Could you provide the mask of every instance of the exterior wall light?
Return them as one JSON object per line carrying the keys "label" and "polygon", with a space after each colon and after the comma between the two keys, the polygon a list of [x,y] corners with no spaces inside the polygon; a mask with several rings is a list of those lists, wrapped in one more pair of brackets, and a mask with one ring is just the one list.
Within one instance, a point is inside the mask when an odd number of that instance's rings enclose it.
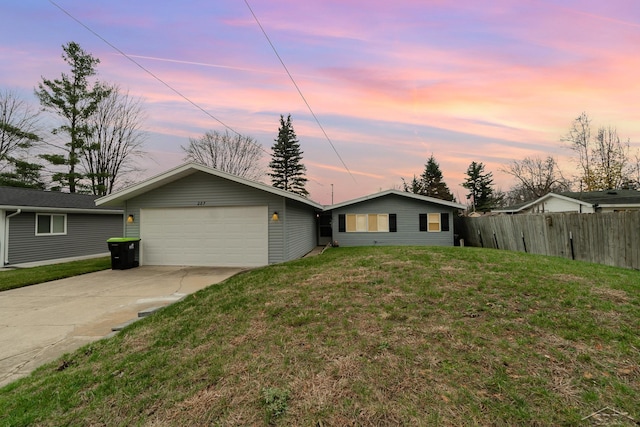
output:
{"label": "exterior wall light", "polygon": [[132,224],[130,223],[134,223],[134,216],[135,215],[131,214],[129,215],[128,215],[127,219],[127,223]]}
{"label": "exterior wall light", "polygon": [[272,215],[272,218],[270,218],[274,221],[279,221],[278,211],[274,211]]}

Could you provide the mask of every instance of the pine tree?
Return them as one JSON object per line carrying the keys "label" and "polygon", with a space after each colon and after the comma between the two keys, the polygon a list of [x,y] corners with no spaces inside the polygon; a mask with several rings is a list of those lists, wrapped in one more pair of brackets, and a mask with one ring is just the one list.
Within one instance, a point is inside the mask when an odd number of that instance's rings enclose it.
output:
{"label": "pine tree", "polygon": [[473,161],[469,166],[466,173],[467,177],[462,186],[470,191],[467,195],[467,199],[471,200],[473,211],[487,212],[493,209],[499,201],[494,197],[492,172],[484,173],[485,164]]}
{"label": "pine tree", "polygon": [[11,157],[7,157],[7,161],[11,167],[11,171],[4,171],[0,173],[0,186],[20,187],[27,188],[32,188],[44,190],[46,186],[41,177],[40,172],[43,166],[23,160]]}
{"label": "pine tree", "polygon": [[53,130],[53,134],[66,134],[68,139],[62,148],[64,154],[44,154],[40,156],[54,165],[67,167],[67,172],[53,174],[53,180],[59,182],[61,186],[67,186],[70,193],[75,193],[82,175],[76,168],[80,162],[80,156],[92,131],[87,122],[88,118],[95,112],[101,100],[110,94],[110,90],[100,83],[90,84],[88,79],[96,74],[95,68],[100,61],[85,51],[75,42],[70,42],[63,46],[63,59],[71,68],[71,76],[63,73],[59,79],[51,80],[43,78],[35,93],[44,108],[60,116],[63,120],[63,124]]}
{"label": "pine tree", "polygon": [[413,178],[409,184],[402,178],[404,191],[416,194],[423,194],[423,184],[421,180],[419,180],[414,174]]}
{"label": "pine tree", "polygon": [[281,114],[280,119],[280,126],[277,139],[272,147],[272,159],[269,165],[272,171],[269,175],[271,176],[273,186],[288,191],[301,195],[305,197],[309,194],[305,187],[307,180],[305,176],[306,168],[301,162],[303,153],[300,149],[300,145],[291,122],[291,116],[288,115],[286,122]]}
{"label": "pine tree", "polygon": [[417,181],[415,177],[410,186],[404,185],[405,191],[449,201],[453,201],[454,197],[446,184],[443,180],[443,176],[439,166],[439,165],[432,154],[426,163],[424,172],[420,175],[420,181]]}

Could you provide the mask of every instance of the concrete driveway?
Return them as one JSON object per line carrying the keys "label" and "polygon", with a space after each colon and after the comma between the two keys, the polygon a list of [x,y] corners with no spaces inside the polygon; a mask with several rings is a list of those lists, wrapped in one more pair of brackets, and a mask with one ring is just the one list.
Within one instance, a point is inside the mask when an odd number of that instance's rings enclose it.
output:
{"label": "concrete driveway", "polygon": [[167,305],[212,284],[221,282],[243,270],[239,268],[179,267],[163,267],[144,266],[128,270],[107,270],[8,291],[0,292],[0,387],[27,375],[36,368],[88,343],[102,338],[112,333],[112,328],[137,318],[140,312]]}

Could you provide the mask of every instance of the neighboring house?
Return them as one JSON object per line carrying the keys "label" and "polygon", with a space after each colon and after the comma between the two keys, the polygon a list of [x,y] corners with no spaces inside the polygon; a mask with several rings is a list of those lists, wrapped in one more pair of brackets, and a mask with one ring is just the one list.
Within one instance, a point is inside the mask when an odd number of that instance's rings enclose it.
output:
{"label": "neighboring house", "polygon": [[466,205],[425,196],[394,190],[388,190],[382,192],[333,205],[325,209],[331,216],[333,241],[342,246],[389,245],[425,245],[454,246],[454,217],[461,210],[465,209]]}
{"label": "neighboring house", "polygon": [[390,191],[327,207],[293,193],[194,163],[187,163],[128,188],[97,200],[97,206],[123,206],[126,219],[124,237],[140,238],[139,265],[246,266],[262,266],[300,258],[320,244],[324,245],[333,239],[345,246],[382,244],[421,245],[453,245],[453,215],[459,209],[465,209],[464,205],[398,191]]}
{"label": "neighboring house", "polygon": [[58,260],[64,260],[95,255],[108,255],[107,238],[122,234],[123,222],[122,210],[115,208],[105,209],[97,208],[95,204],[96,196],[56,192],[10,187],[0,187],[0,266]]}
{"label": "neighboring house", "polygon": [[124,206],[126,219],[125,237],[141,237],[139,259],[140,265],[246,266],[259,266],[287,261],[301,257],[312,250],[317,244],[317,214],[322,211],[322,205],[300,196],[271,186],[249,180],[194,163],[187,163],[128,188],[95,201],[100,206]]}
{"label": "neighboring house", "polygon": [[585,213],[608,212],[614,212],[640,209],[640,191],[634,190],[607,190],[607,191],[550,193],[533,201],[504,208],[493,210],[494,213],[518,214],[527,213],[538,213],[571,212]]}

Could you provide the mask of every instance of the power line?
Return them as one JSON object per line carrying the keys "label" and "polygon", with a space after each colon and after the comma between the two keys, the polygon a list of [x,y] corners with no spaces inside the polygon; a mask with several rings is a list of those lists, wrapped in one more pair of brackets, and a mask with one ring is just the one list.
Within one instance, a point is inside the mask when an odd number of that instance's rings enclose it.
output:
{"label": "power line", "polygon": [[[199,110],[238,136],[242,136],[240,133],[210,113],[145,67],[102,36],[62,7],[52,0],[49,0],[50,3],[95,36],[156,80]],[[325,137],[338,157],[344,167],[355,182],[355,178],[341,157],[321,124],[289,71],[253,11],[247,1],[245,0],[246,4],[281,63],[316,122],[322,131]],[[272,155],[263,148],[261,144],[258,144],[261,150],[268,155]]]}
{"label": "power line", "polygon": [[274,45],[270,39],[250,5],[249,6],[248,0],[244,0],[245,3],[255,20],[269,44],[298,92],[308,109],[330,145],[344,167],[355,182],[356,180],[335,147],[322,125],[304,96],[298,85],[282,59]]}
{"label": "power line", "polygon": [[227,129],[241,137],[241,134],[217,118],[186,96],[139,63],[103,37],[95,31],[86,25],[52,0],[49,0],[49,2],[94,35],[137,66],[180,97],[205,114],[219,123]]}

